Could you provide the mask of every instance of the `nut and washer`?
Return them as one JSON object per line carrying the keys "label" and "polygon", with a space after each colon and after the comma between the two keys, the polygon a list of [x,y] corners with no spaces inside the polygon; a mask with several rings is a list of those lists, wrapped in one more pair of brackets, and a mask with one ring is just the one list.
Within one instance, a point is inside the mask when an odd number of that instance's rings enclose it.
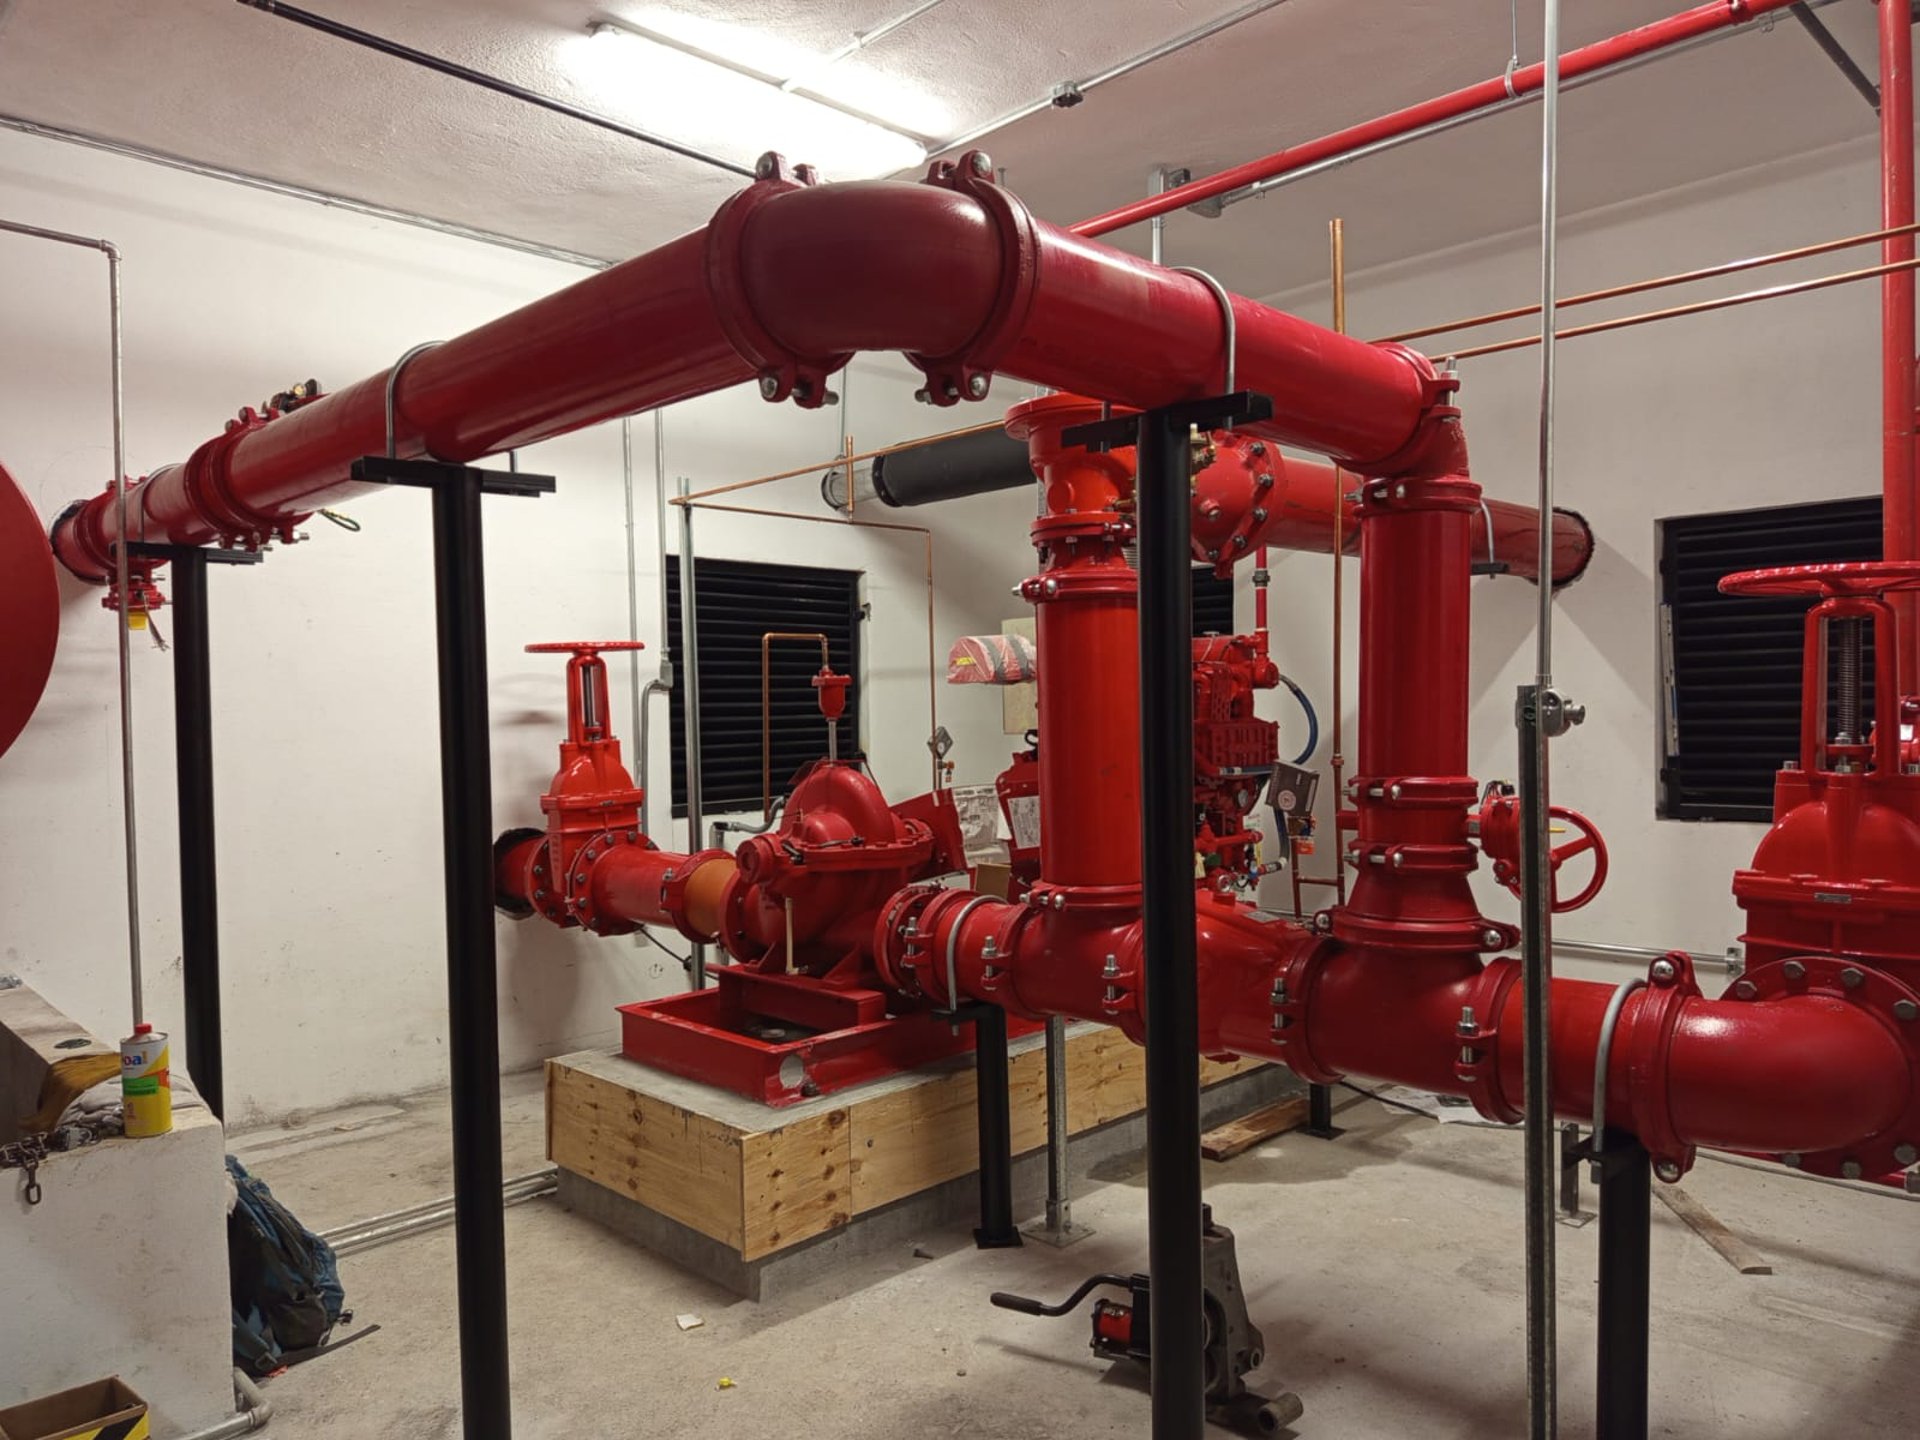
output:
{"label": "nut and washer", "polygon": [[1841,1165],[1841,1173],[1844,1178],[1851,1180],[1857,1180],[1861,1178],[1863,1172],[1861,1164],[1856,1160],[1848,1159]]}
{"label": "nut and washer", "polygon": [[1920,1160],[1920,1150],[1910,1143],[1904,1143],[1896,1147],[1894,1154],[1896,1161],[1903,1166],[1911,1166]]}
{"label": "nut and washer", "polygon": [[1782,973],[1789,981],[1797,981],[1806,977],[1806,966],[1798,960],[1789,960],[1782,965]]}
{"label": "nut and washer", "polygon": [[1758,994],[1757,988],[1749,981],[1743,979],[1735,984],[1732,990],[1733,997],[1742,1000],[1753,1000]]}
{"label": "nut and washer", "polygon": [[1849,989],[1859,988],[1864,982],[1864,974],[1860,969],[1853,967],[1845,967],[1840,973],[1840,977],[1844,986]]}
{"label": "nut and washer", "polygon": [[1902,999],[1895,1002],[1893,1009],[1895,1016],[1902,1021],[1912,1021],[1920,1017],[1920,1005],[1909,999]]}
{"label": "nut and washer", "polygon": [[1655,1173],[1660,1180],[1667,1183],[1675,1183],[1680,1179],[1683,1173],[1680,1166],[1675,1161],[1663,1159],[1657,1162],[1654,1167]]}
{"label": "nut and washer", "polygon": [[1782,1163],[1788,1167],[1797,1169],[1801,1167],[1802,1157],[1798,1152],[1784,1152],[1779,1157]]}

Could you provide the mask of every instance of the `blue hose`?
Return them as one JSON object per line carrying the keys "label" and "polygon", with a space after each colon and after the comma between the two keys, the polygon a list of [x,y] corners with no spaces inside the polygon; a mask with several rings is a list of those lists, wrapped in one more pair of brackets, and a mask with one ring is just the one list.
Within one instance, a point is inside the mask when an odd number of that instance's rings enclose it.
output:
{"label": "blue hose", "polygon": [[1319,724],[1315,708],[1301,686],[1283,672],[1279,677],[1281,683],[1292,693],[1304,711],[1308,727],[1308,737],[1304,747],[1293,763],[1297,765],[1304,765],[1317,748],[1319,739]]}

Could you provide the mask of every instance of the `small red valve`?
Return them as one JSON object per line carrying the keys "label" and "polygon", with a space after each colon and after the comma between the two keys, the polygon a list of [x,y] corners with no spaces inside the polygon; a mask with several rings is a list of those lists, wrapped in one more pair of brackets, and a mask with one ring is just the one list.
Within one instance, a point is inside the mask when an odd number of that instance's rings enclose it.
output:
{"label": "small red valve", "polygon": [[[1584,907],[1598,895],[1608,875],[1609,861],[1605,842],[1595,823],[1580,813],[1562,806],[1551,806],[1549,816],[1578,832],[1576,837],[1550,850],[1550,901],[1552,913],[1564,913]],[[1522,894],[1519,871],[1521,806],[1510,787],[1490,785],[1477,816],[1481,847],[1492,861],[1494,878],[1518,898]],[[1586,886],[1569,899],[1560,899],[1558,877],[1563,863],[1589,851],[1594,855],[1593,873]]]}
{"label": "small red valve", "polygon": [[831,722],[837,722],[845,712],[847,689],[851,683],[851,677],[824,667],[812,677],[812,684],[818,693],[819,709],[824,718]]}

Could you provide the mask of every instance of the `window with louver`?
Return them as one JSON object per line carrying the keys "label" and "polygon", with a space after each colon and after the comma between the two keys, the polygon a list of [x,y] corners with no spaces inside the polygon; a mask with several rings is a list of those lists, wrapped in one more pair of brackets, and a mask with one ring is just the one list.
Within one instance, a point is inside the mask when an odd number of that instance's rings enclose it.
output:
{"label": "window with louver", "polygon": [[1212,634],[1229,635],[1237,634],[1234,623],[1234,583],[1232,579],[1218,579],[1209,567],[1195,567],[1192,572],[1193,586],[1192,615],[1194,637],[1199,638]]}
{"label": "window with louver", "polygon": [[[760,808],[762,792],[761,641],[767,631],[824,633],[833,670],[852,676],[838,741],[842,759],[862,754],[859,573],[844,570],[699,558],[694,572],[699,654],[703,812],[709,815]],[[817,643],[775,642],[770,652],[772,785],[776,796],[787,793],[800,768],[828,754],[827,730],[811,680],[821,665]],[[684,716],[677,695],[671,703],[672,793],[675,816],[686,814]],[[682,675],[678,558],[669,554],[667,640],[676,678]]]}
{"label": "window with louver", "polygon": [[[1718,593],[1718,581],[1729,574],[1750,569],[1881,558],[1882,505],[1878,496],[1667,519],[1658,521],[1662,754],[1658,808],[1661,819],[1771,821],[1774,773],[1798,753],[1804,617],[1812,601],[1799,598],[1731,597]],[[1871,707],[1871,642],[1869,638],[1867,706]]]}

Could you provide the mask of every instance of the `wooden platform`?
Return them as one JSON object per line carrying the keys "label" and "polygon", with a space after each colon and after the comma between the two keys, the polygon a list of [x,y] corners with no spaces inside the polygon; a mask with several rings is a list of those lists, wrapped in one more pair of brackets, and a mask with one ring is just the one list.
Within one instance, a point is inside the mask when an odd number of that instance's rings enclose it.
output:
{"label": "wooden platform", "polygon": [[[548,1155],[562,1170],[694,1231],[750,1263],[805,1243],[976,1170],[975,1083],[970,1060],[951,1062],[778,1110],[644,1067],[615,1053],[590,1051],[550,1060],[546,1067]],[[1144,1052],[1110,1027],[1079,1023],[1068,1030],[1068,1091],[1070,1132],[1080,1134],[1136,1114],[1144,1105]],[[1035,1033],[1010,1045],[1011,1118],[1015,1155],[1043,1148],[1046,1141],[1044,1036]],[[1203,1065],[1202,1085],[1213,1086],[1267,1066],[1243,1061]]]}

